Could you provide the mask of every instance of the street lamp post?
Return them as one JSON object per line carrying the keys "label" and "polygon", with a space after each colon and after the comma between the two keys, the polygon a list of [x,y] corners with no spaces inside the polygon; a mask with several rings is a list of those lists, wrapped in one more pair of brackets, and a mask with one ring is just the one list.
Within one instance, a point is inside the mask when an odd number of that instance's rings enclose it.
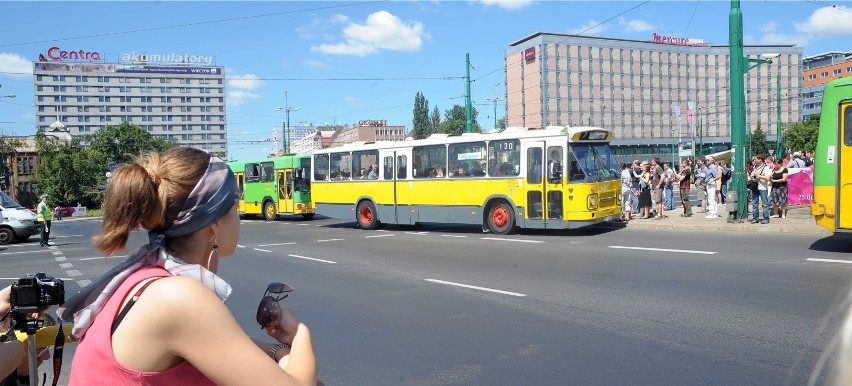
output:
{"label": "street lamp post", "polygon": [[278,107],[277,111],[285,111],[285,121],[283,129],[284,133],[284,148],[283,146],[284,153],[289,153],[290,143],[289,136],[290,134],[289,115],[291,111],[297,111],[301,108],[297,107],[290,107],[288,101],[288,91],[284,89],[285,97],[285,107]]}
{"label": "street lamp post", "polygon": [[497,102],[502,101],[505,99],[501,97],[496,97],[494,98],[486,98],[485,101],[487,103],[492,103],[493,101],[494,109],[494,131],[497,131],[497,118],[496,113],[497,109],[496,108]]}
{"label": "street lamp post", "polygon": [[693,145],[695,152],[695,157],[700,158],[702,154],[703,142],[703,134],[702,119],[701,121],[702,115],[702,107],[697,108],[699,112],[698,121],[699,145],[696,150],[695,148],[694,139],[693,141]]}
{"label": "street lamp post", "polygon": [[781,155],[782,149],[782,136],[781,113],[781,75],[779,70],[777,77],[777,100],[776,107],[777,113],[776,128],[777,126],[776,135],[776,152],[775,156],[779,158],[783,156]]}

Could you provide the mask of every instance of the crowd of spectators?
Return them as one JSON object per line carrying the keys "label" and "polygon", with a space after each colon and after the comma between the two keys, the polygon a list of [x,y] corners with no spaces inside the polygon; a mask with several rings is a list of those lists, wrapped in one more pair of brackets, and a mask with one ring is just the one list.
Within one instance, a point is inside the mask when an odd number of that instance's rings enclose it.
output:
{"label": "crowd of spectators", "polygon": [[[629,221],[635,219],[645,219],[662,220],[668,217],[666,213],[675,209],[673,194],[676,183],[681,197],[682,217],[691,217],[695,213],[703,214],[705,218],[713,219],[728,211],[718,208],[726,202],[726,197],[732,175],[732,170],[725,160],[717,160],[711,155],[694,160],[686,159],[676,168],[669,162],[661,162],[657,157],[646,161],[634,160],[631,164],[621,163],[621,192],[624,205],[621,221]],[[813,165],[813,151],[788,151],[785,157],[777,158],[754,155],[746,167],[748,199],[751,203],[752,224],[768,224],[771,217],[785,219],[787,214],[788,177],[790,168],[806,168]],[[689,197],[689,193],[694,187],[698,200],[695,212]]]}

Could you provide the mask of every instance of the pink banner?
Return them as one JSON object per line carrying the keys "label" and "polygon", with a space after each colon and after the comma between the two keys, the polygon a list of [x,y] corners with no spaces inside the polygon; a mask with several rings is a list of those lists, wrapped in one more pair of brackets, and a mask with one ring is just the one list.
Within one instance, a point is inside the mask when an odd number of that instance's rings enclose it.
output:
{"label": "pink banner", "polygon": [[788,168],[788,177],[787,181],[788,185],[788,205],[809,205],[813,203],[813,167],[809,167],[807,168]]}

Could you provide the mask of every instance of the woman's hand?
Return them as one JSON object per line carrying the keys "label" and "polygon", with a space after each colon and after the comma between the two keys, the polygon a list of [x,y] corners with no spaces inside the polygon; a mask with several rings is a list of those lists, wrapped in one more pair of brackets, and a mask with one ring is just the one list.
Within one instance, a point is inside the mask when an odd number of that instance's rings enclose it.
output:
{"label": "woman's hand", "polygon": [[273,338],[282,343],[291,344],[294,337],[298,329],[302,322],[296,314],[291,309],[279,303],[280,311],[280,317],[277,325],[267,327],[266,330],[268,335]]}

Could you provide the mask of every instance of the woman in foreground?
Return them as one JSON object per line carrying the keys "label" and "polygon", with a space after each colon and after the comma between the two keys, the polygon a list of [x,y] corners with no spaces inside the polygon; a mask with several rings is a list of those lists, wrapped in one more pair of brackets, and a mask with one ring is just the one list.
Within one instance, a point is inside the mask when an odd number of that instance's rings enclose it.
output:
{"label": "woman in foreground", "polygon": [[317,369],[309,330],[291,310],[281,305],[279,323],[267,327],[267,333],[278,341],[274,344],[252,341],[240,327],[224,303],[232,288],[215,274],[220,258],[233,254],[239,238],[239,219],[236,211],[237,187],[233,173],[221,160],[203,151],[189,148],[174,148],[161,154],[149,153],[115,171],[105,195],[102,231],[95,239],[96,248],[108,256],[124,248],[130,232],[140,226],[148,231],[149,243],[65,303],[59,313],[63,320],[75,319],[73,334],[79,342],[71,368],[70,385],[201,385],[290,384],[313,385],[317,384]]}

